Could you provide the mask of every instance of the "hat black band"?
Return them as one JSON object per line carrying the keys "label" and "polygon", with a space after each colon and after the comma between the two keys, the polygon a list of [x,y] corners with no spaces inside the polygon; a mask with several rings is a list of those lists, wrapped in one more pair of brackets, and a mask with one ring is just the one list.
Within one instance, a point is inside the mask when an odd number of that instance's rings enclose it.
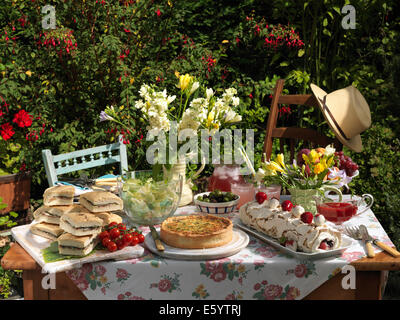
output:
{"label": "hat black band", "polygon": [[322,104],[323,106],[323,110],[327,112],[330,116],[337,129],[344,138],[349,141],[350,139],[346,136],[341,128],[333,116],[331,112],[326,104],[326,97],[325,95],[322,101],[320,98],[318,98]]}

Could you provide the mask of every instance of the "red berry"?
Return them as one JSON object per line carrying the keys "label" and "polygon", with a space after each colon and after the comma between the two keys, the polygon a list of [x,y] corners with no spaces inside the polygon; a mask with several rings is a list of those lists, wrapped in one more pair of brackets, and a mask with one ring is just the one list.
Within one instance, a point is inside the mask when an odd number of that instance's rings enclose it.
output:
{"label": "red berry", "polygon": [[311,224],[313,220],[313,214],[310,212],[304,212],[300,217],[303,222],[309,224]]}
{"label": "red berry", "polygon": [[319,249],[326,250],[327,250],[328,246],[326,242],[324,241],[322,241],[319,247]]}
{"label": "red berry", "polygon": [[291,201],[290,200],[286,200],[285,201],[284,200],[282,204],[282,208],[284,211],[288,211],[290,212],[293,208],[294,207]]}
{"label": "red berry", "polygon": [[263,192],[259,191],[261,192],[257,192],[256,196],[255,196],[258,203],[261,204],[266,200],[268,199],[267,194]]}
{"label": "red berry", "polygon": [[292,246],[294,244],[294,240],[287,240],[285,243],[286,248],[288,246]]}

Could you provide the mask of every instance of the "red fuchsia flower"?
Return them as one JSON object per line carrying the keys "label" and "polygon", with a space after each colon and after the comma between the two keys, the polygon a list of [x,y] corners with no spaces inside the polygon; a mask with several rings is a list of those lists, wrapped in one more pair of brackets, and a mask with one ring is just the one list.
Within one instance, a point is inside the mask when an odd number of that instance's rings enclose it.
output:
{"label": "red fuchsia flower", "polygon": [[33,116],[24,110],[20,110],[17,114],[15,114],[13,121],[15,123],[20,127],[30,127],[32,124]]}
{"label": "red fuchsia flower", "polygon": [[13,129],[12,124],[11,126],[9,122],[2,124],[0,128],[0,133],[3,139],[6,141],[12,137],[15,133],[15,131]]}
{"label": "red fuchsia flower", "polygon": [[253,99],[253,96],[251,92],[249,95],[250,100],[251,99]]}
{"label": "red fuchsia flower", "polygon": [[160,10],[161,9],[158,9],[155,11],[158,17],[160,17],[162,14]]}

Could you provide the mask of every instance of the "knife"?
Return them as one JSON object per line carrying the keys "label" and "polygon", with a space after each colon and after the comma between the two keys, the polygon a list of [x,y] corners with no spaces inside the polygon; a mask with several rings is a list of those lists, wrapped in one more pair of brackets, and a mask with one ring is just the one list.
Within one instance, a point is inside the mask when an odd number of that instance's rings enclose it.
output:
{"label": "knife", "polygon": [[369,235],[367,229],[364,225],[360,225],[359,229],[360,231],[361,237],[365,244],[366,249],[368,258],[372,258],[376,256],[375,255],[374,249],[372,245],[372,239]]}
{"label": "knife", "polygon": [[154,226],[150,226],[151,234],[155,242],[156,247],[158,251],[164,251],[165,249]]}
{"label": "knife", "polygon": [[[382,242],[376,239],[372,238],[369,234],[367,229],[365,225],[360,225],[360,231],[361,233],[365,232],[368,240],[372,242],[375,245],[379,247],[390,254],[395,257],[400,257],[400,252],[398,251],[394,248],[390,247]],[[363,230],[365,231],[362,231]]]}

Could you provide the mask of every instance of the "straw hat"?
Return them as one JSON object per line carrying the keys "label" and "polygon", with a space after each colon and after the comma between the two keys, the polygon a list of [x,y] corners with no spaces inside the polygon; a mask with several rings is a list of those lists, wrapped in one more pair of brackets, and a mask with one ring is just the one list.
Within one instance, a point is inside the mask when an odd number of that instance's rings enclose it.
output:
{"label": "straw hat", "polygon": [[371,116],[369,106],[367,102],[358,89],[352,86],[337,90],[328,94],[316,85],[311,84],[311,89],[318,102],[322,112],[331,129],[332,129],[339,140],[347,147],[356,152],[362,152],[362,142],[360,134],[366,130],[371,126]]}

